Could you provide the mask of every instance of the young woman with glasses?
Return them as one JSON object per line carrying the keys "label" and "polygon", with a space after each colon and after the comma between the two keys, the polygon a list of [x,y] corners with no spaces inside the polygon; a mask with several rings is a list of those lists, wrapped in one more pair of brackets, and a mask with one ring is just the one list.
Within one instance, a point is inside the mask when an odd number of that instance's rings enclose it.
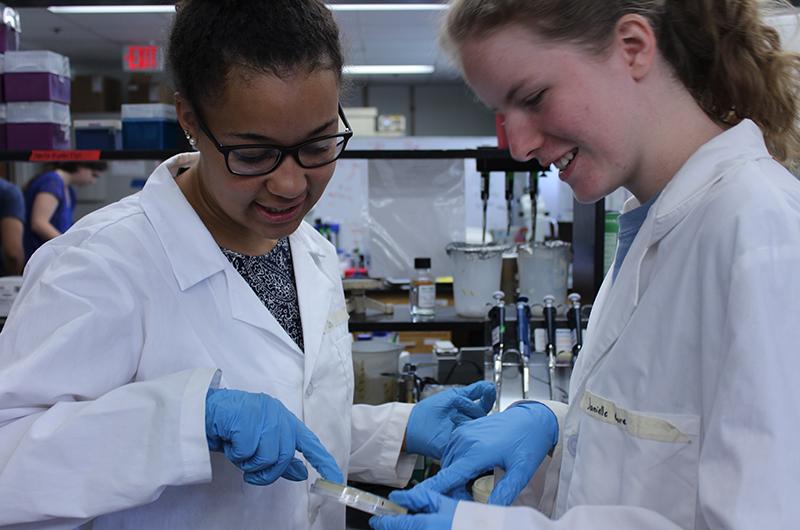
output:
{"label": "young woman with glasses", "polygon": [[414,466],[412,451],[440,458],[454,425],[490,411],[495,392],[485,383],[441,394],[418,405],[353,406],[351,339],[335,249],[303,220],[325,189],[351,133],[339,103],[343,59],[332,14],[320,0],[191,0],[180,3],[170,38],[169,57],[177,87],[176,104],[179,120],[196,152],[178,155],[157,168],[139,193],[85,217],[66,234],[45,244],[29,263],[24,284],[0,338],[0,525],[18,528],[73,528],[93,519],[92,528],[201,529],[221,528],[344,529],[344,507],[309,494],[310,483],[318,476],[341,483],[346,473],[359,480],[403,486]]}

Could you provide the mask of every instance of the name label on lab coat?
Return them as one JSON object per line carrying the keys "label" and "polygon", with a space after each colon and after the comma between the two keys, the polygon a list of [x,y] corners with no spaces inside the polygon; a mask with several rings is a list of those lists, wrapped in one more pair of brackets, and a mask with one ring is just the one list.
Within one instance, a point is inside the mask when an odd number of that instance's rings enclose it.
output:
{"label": "name label on lab coat", "polygon": [[326,326],[328,330],[332,329],[341,324],[349,320],[349,315],[346,309],[344,307],[333,310],[329,313],[327,321]]}
{"label": "name label on lab coat", "polygon": [[678,443],[691,443],[691,438],[670,422],[664,419],[651,416],[647,416],[629,411],[619,407],[613,402],[595,395],[590,392],[585,391],[581,400],[581,407],[589,416],[609,424],[615,425],[637,438],[661,442]]}

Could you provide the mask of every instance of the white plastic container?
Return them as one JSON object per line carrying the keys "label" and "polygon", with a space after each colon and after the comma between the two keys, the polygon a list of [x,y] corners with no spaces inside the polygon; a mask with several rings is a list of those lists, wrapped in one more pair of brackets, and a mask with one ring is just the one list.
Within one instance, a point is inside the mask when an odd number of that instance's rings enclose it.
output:
{"label": "white plastic container", "polygon": [[394,343],[378,340],[370,340],[368,341],[355,341],[352,346],[352,358],[355,380],[354,403],[362,403],[376,405],[397,401],[397,385],[399,356],[403,348],[403,344]]}
{"label": "white plastic container", "polygon": [[541,304],[546,295],[554,296],[558,305],[566,302],[569,266],[571,259],[571,244],[561,241],[549,241],[549,242],[520,245],[517,255],[520,294],[528,297],[531,304]]}
{"label": "white plastic container", "polygon": [[453,263],[454,293],[455,308],[458,315],[478,318],[486,316],[489,308],[486,304],[491,304],[493,300],[493,294],[500,289],[502,262],[502,254],[512,247],[504,245],[483,245],[460,242],[454,242],[447,245],[446,250]]}
{"label": "white plastic container", "polygon": [[495,483],[495,479],[494,475],[489,475],[478,478],[474,481],[472,489],[472,494],[474,502],[488,504],[489,498],[494,488]]}

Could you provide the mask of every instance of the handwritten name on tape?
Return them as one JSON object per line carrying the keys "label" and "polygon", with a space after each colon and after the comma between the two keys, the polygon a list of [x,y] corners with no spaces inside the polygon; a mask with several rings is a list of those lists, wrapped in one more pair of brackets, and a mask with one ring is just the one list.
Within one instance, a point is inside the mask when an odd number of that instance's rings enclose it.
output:
{"label": "handwritten name on tape", "polygon": [[609,424],[615,425],[638,438],[661,442],[676,443],[691,443],[691,437],[672,423],[662,418],[635,413],[619,407],[613,402],[585,391],[581,400],[580,406],[589,416]]}

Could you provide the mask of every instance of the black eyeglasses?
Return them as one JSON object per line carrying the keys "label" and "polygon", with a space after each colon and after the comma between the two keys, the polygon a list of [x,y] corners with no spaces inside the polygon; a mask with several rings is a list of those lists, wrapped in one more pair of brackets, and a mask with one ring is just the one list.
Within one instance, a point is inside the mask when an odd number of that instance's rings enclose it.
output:
{"label": "black eyeglasses", "polygon": [[286,156],[292,156],[301,167],[308,169],[318,168],[333,162],[340,157],[353,133],[342,108],[340,103],[337,112],[345,127],[345,132],[313,138],[292,146],[286,147],[264,144],[246,144],[225,146],[218,142],[206,125],[200,114],[196,113],[199,127],[213,143],[218,151],[224,156],[227,168],[231,173],[242,176],[260,176],[268,174],[276,170],[280,165]]}

